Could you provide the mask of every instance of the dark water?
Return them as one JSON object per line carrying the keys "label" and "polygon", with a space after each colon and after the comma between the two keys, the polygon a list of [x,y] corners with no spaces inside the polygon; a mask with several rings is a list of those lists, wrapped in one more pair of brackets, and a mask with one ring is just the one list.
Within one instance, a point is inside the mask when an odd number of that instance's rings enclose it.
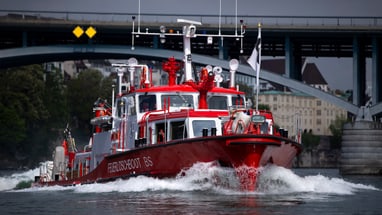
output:
{"label": "dark water", "polygon": [[[11,175],[3,172],[0,181],[0,214],[321,214],[382,214],[382,177],[368,176],[340,176],[337,169],[297,169],[289,170],[273,166],[264,169],[259,180],[259,189],[255,192],[242,192],[236,189],[237,182],[231,170],[221,169],[204,164],[200,164],[188,171],[185,177],[174,179],[165,179],[161,180],[145,177],[138,177],[123,181],[118,181],[105,184],[97,184],[69,187],[30,188],[21,190],[11,190],[19,181],[34,177],[39,171],[35,170]],[[217,176],[227,178],[226,181],[216,180]]]}

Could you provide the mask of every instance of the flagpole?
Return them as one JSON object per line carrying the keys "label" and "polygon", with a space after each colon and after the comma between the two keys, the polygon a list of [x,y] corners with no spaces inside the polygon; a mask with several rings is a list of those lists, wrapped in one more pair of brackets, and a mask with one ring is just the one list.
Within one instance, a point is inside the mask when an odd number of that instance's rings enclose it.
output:
{"label": "flagpole", "polygon": [[247,61],[248,63],[252,68],[252,69],[256,71],[256,112],[258,112],[258,103],[259,85],[259,76],[260,72],[261,56],[261,23],[258,23],[258,37],[254,48],[251,55],[248,59]]}
{"label": "flagpole", "polygon": [[256,73],[256,111],[258,114],[258,106],[259,100],[258,102],[259,90],[259,78],[261,59],[261,23],[258,23],[258,41],[260,38],[260,41],[258,53],[258,62],[256,66],[257,66],[256,71],[257,75]]}

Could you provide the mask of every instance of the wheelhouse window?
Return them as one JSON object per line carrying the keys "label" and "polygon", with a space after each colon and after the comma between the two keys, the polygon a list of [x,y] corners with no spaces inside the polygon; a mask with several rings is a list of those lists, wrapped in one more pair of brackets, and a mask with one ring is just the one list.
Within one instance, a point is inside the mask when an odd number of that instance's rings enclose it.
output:
{"label": "wheelhouse window", "polygon": [[125,114],[125,102],[123,100],[119,99],[117,101],[117,113],[118,117],[123,117]]}
{"label": "wheelhouse window", "polygon": [[228,105],[227,104],[227,96],[211,96],[210,98],[209,96],[207,103],[208,101],[208,107],[211,109],[215,109],[226,110]]}
{"label": "wheelhouse window", "polygon": [[185,122],[183,121],[178,121],[174,122],[171,122],[170,125],[171,138],[172,140],[179,139],[183,139],[187,137],[187,131],[185,126]]}
{"label": "wheelhouse window", "polygon": [[175,95],[162,95],[161,97],[162,103],[168,103],[169,100],[170,106],[171,107],[189,107],[194,108],[193,97],[192,95],[183,95],[177,94]]}
{"label": "wheelhouse window", "polygon": [[139,95],[139,109],[140,113],[149,111],[156,110],[156,99],[155,95]]}
{"label": "wheelhouse window", "polygon": [[128,106],[128,115],[136,115],[136,110],[135,101],[133,96],[131,96],[127,98]]}
{"label": "wheelhouse window", "polygon": [[157,125],[156,123],[157,138],[156,142],[159,143],[164,143],[166,140],[165,129],[166,131],[165,126],[165,124],[163,123],[158,123]]}
{"label": "wheelhouse window", "polygon": [[232,106],[244,106],[245,102],[244,104],[244,97],[239,95],[235,96],[232,96]]}
{"label": "wheelhouse window", "polygon": [[209,133],[211,130],[211,128],[216,128],[216,124],[214,120],[193,120],[192,122],[193,132],[195,137],[198,137],[203,136],[203,129],[208,129]]}
{"label": "wheelhouse window", "polygon": [[132,96],[125,98],[121,98],[117,99],[116,104],[117,102],[117,107],[116,109],[118,118],[119,117],[123,117],[127,115],[134,115],[136,114],[135,107],[135,102],[133,97]]}

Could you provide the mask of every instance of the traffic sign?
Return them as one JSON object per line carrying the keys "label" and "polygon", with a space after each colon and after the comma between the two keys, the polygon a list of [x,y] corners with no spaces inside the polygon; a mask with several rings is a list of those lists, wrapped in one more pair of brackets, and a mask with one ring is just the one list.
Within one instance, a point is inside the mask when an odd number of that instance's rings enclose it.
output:
{"label": "traffic sign", "polygon": [[72,32],[77,38],[81,37],[84,32],[84,31],[80,26],[76,26]]}
{"label": "traffic sign", "polygon": [[85,32],[82,27],[78,26],[77,26],[73,29],[72,33],[78,38],[79,38],[85,33],[90,39],[94,37],[97,32],[95,28],[91,26],[89,26],[86,30]]}

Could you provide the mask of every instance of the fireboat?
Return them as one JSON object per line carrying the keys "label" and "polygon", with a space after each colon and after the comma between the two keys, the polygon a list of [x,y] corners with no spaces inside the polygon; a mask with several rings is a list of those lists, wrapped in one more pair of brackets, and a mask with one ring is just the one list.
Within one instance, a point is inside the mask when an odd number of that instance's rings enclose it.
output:
{"label": "fireboat", "polygon": [[[93,108],[94,116],[90,122],[94,129],[88,144],[81,150],[77,149],[69,127],[65,128],[63,144],[55,148],[53,160],[41,164],[40,172],[32,186],[69,186],[93,183],[101,183],[143,175],[151,177],[162,178],[175,177],[183,171],[200,162],[212,162],[218,166],[232,168],[236,174],[242,190],[252,191],[256,189],[256,180],[259,174],[257,169],[269,164],[290,168],[296,155],[300,153],[302,146],[298,138],[288,138],[287,132],[277,129],[271,111],[253,109],[246,98],[245,93],[240,91],[235,85],[235,74],[240,62],[234,58],[229,62],[230,70],[230,83],[228,87],[220,87],[222,67],[204,66],[199,72],[199,77],[193,77],[190,39],[197,36],[195,22],[179,20],[186,23],[183,29],[184,62],[177,62],[173,56],[161,65],[163,70],[168,73],[167,84],[155,86],[152,81],[152,72],[147,65],[140,65],[135,58],[130,58],[127,63],[113,64],[117,77],[117,93],[113,88],[111,105],[101,99],[97,100]],[[182,82],[177,84],[177,72],[183,70]],[[133,35],[140,33],[133,31]]]}

